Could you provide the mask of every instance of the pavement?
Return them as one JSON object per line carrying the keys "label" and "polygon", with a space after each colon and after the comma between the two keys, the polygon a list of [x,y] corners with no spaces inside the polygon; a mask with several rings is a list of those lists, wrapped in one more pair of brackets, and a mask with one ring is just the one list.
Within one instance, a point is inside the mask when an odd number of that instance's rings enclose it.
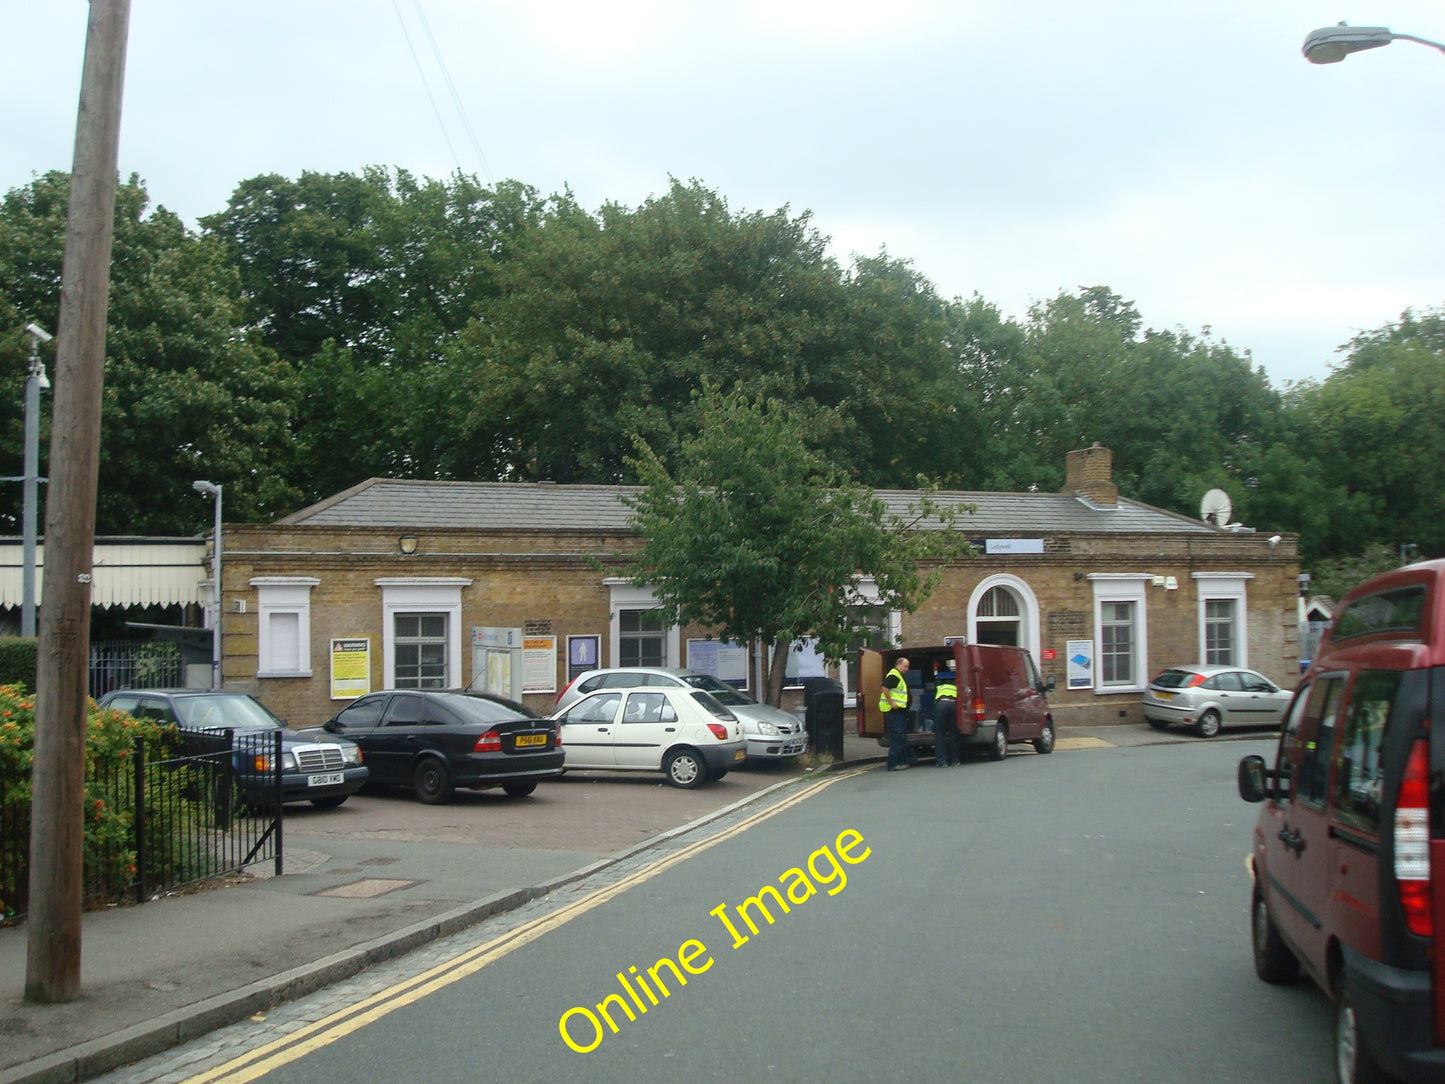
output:
{"label": "pavement", "polygon": [[[359,798],[336,811],[287,812],[283,875],[228,878],[215,886],[84,915],[82,927],[82,993],[76,1001],[56,1006],[24,1001],[28,940],[24,925],[0,928],[0,1084],[42,1084],[86,1080],[317,990],[514,908],[816,774],[774,766],[754,772],[741,771],[697,791],[678,791],[638,777],[565,778],[523,801],[496,798],[497,791],[463,797],[453,806],[427,808],[404,797]],[[1059,727],[1057,751],[1192,741],[1186,734],[1130,726]],[[883,751],[873,740],[845,735],[845,764],[881,761]],[[421,814],[426,827],[378,829],[375,823],[416,823]]]}

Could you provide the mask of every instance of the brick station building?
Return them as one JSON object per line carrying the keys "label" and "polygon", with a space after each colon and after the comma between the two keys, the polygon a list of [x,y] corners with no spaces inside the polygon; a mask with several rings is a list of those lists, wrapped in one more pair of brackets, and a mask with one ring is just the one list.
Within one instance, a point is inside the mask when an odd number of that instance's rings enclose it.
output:
{"label": "brick station building", "polygon": [[[223,684],[252,692],[294,726],[318,725],[365,691],[401,686],[486,687],[545,711],[571,675],[593,666],[652,664],[702,668],[759,692],[760,652],[755,646],[718,644],[703,628],[666,627],[650,592],[610,573],[608,558],[640,545],[628,522],[627,487],[373,479],[268,525],[223,525]],[[1061,493],[943,493],[939,503],[976,505],[957,525],[979,552],[941,568],[941,583],[917,613],[873,613],[879,631],[906,644],[936,644],[949,637],[1024,645],[1057,684],[1050,701],[1060,724],[1140,723],[1139,698],[1150,677],[1168,665],[1205,660],[1247,665],[1290,688],[1299,674],[1297,539],[1225,529],[1121,497],[1112,481],[1110,450],[1097,446],[1069,453],[1066,485]],[[800,680],[821,672],[822,662],[805,650],[791,656]],[[915,496],[907,491],[879,491],[889,508],[902,514]],[[830,668],[851,694],[850,667]],[[857,582],[860,605],[867,605],[872,584]]]}

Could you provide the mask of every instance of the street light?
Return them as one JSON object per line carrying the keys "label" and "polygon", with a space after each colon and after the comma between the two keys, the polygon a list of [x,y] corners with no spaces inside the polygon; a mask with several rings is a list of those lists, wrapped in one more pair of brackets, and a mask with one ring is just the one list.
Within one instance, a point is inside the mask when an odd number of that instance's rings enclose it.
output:
{"label": "street light", "polygon": [[222,632],[222,486],[205,480],[195,480],[192,484],[193,489],[199,493],[210,495],[214,499],[213,566],[213,618],[212,673],[211,688],[215,690],[221,688]]}
{"label": "street light", "polygon": [[1392,33],[1387,27],[1353,27],[1343,23],[1336,26],[1314,30],[1307,35],[1302,50],[1306,59],[1315,64],[1338,63],[1351,53],[1382,47],[1396,40],[1406,40],[1429,46],[1445,52],[1445,44],[1406,34]]}

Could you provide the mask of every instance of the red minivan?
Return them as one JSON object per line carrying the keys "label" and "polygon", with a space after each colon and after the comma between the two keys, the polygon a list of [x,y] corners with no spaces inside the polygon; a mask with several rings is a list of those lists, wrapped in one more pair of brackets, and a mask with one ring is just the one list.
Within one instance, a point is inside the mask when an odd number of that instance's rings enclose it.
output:
{"label": "red minivan", "polygon": [[1253,836],[1252,938],[1255,969],[1266,983],[1293,982],[1301,968],[1335,1001],[1335,1061],[1339,1082],[1445,1080],[1445,891],[1435,891],[1436,875],[1445,871],[1445,561],[1429,561],[1385,573],[1346,593],[1289,708],[1272,766],[1261,756],[1244,757],[1239,766],[1240,797],[1263,805]]}
{"label": "red minivan", "polygon": [[909,745],[933,747],[932,691],[936,674],[943,669],[958,675],[954,720],[963,748],[983,747],[992,760],[1004,759],[1010,743],[1030,742],[1038,753],[1052,753],[1055,736],[1054,725],[1045,694],[1053,685],[1041,679],[1030,652],[1019,646],[953,643],[948,645],[859,651],[858,735],[876,737],[880,745],[886,745],[884,716],[878,705],[884,676],[900,657],[910,659],[908,678],[912,694]]}

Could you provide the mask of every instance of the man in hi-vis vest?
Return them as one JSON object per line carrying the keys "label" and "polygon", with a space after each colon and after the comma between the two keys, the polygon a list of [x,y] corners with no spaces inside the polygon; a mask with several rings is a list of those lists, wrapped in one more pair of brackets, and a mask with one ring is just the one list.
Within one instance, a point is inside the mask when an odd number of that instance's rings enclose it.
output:
{"label": "man in hi-vis vest", "polygon": [[883,715],[888,742],[887,771],[903,770],[909,767],[908,758],[908,710],[910,702],[910,695],[905,676],[911,666],[907,657],[900,657],[884,678],[878,706]]}
{"label": "man in hi-vis vest", "polygon": [[938,671],[935,678],[934,726],[936,765],[942,767],[960,764],[961,755],[960,742],[956,719],[957,686],[955,677],[950,668],[943,668]]}

